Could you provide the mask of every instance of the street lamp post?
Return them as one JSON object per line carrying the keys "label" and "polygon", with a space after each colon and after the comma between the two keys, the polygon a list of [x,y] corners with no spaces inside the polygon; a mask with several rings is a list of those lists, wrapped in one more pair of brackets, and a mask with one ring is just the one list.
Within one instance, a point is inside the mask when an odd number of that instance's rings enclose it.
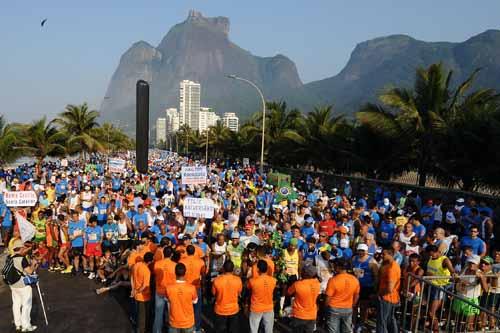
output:
{"label": "street lamp post", "polygon": [[227,75],[228,78],[245,82],[249,84],[255,88],[259,94],[261,98],[262,104],[262,130],[261,151],[260,166],[259,171],[261,175],[263,175],[264,157],[265,132],[265,127],[266,109],[265,100],[264,96],[262,92],[256,84],[249,80],[239,77],[235,75]]}

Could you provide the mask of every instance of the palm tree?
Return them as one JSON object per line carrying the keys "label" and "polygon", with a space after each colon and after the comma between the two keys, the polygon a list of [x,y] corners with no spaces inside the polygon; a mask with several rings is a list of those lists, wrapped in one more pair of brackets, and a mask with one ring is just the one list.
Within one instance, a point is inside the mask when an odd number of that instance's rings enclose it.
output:
{"label": "palm tree", "polygon": [[98,142],[102,142],[102,146],[105,151],[109,153],[119,151],[124,151],[129,149],[133,149],[133,145],[132,141],[128,135],[120,128],[111,123],[105,122],[99,127],[93,129],[92,134]]}
{"label": "palm tree", "polygon": [[183,124],[179,129],[177,132],[177,138],[181,144],[183,148],[185,154],[188,154],[189,150],[189,138],[191,134],[192,131],[188,124]]}
{"label": "palm tree", "polygon": [[65,137],[63,132],[59,131],[54,125],[55,121],[53,120],[48,123],[45,117],[30,124],[24,127],[23,139],[24,149],[32,156],[36,159],[37,169],[38,174],[40,174],[43,161],[46,157],[53,156],[60,156],[64,151],[63,141]]}
{"label": "palm tree", "polygon": [[22,156],[24,150],[19,145],[20,138],[19,134],[15,125],[8,124],[2,115],[0,115],[0,166],[13,162],[18,158]]}
{"label": "palm tree", "polygon": [[333,106],[325,106],[323,107],[315,107],[307,116],[304,122],[305,150],[303,155],[305,158],[304,162],[309,163],[318,168],[325,170],[329,169],[333,167],[338,170],[345,169],[348,164],[347,162],[350,157],[349,149],[350,145],[349,138],[351,134],[352,128],[345,119],[343,115],[334,115]]}
{"label": "palm tree", "polygon": [[231,137],[231,133],[236,133],[238,132],[233,132],[223,125],[222,121],[217,121],[216,125],[212,126],[208,129],[209,139],[209,145],[214,152],[214,157],[218,157],[219,153],[225,156],[224,148],[231,143],[228,139]]}
{"label": "palm tree", "polygon": [[[293,149],[304,142],[304,137],[299,133],[303,122],[303,117],[299,110],[296,109],[288,110],[286,102],[283,101],[279,102],[268,102],[266,107],[268,111],[266,115],[265,148],[266,161],[271,164],[282,165],[286,165],[295,164],[295,159],[298,155],[299,151]],[[261,133],[262,113],[255,114],[245,130],[249,134],[256,140],[261,141]]]}
{"label": "palm tree", "polygon": [[[413,89],[397,88],[390,89],[379,96],[380,101],[393,110],[398,112],[394,119],[400,126],[403,131],[398,135],[405,135],[412,139],[415,156],[414,162],[417,167],[419,176],[418,185],[425,186],[427,175],[435,171],[437,152],[437,139],[445,130],[447,124],[446,119],[456,112],[458,104],[471,84],[477,72],[476,71],[454,91],[450,87],[452,71],[445,71],[443,64],[434,64],[426,68],[417,68],[415,83]],[[388,112],[371,112],[367,114],[365,109],[358,118],[372,123],[372,127],[381,129],[391,124],[383,124],[388,121]]]}
{"label": "palm tree", "polygon": [[83,158],[86,159],[86,153],[101,151],[104,151],[104,141],[100,140],[95,130],[99,125],[97,121],[99,114],[96,110],[90,110],[86,102],[81,105],[67,105],[65,109],[56,120],[56,123],[61,126],[64,131],[69,134],[69,144],[73,143],[77,145],[79,151],[83,153]]}

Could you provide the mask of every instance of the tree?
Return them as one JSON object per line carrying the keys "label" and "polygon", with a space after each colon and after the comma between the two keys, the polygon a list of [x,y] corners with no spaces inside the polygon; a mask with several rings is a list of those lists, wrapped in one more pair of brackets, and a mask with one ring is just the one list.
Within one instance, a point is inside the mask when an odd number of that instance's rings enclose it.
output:
{"label": "tree", "polygon": [[334,115],[333,106],[324,106],[322,107],[315,107],[307,116],[304,122],[304,133],[305,141],[303,154],[305,163],[309,163],[318,168],[325,170],[335,168],[338,172],[348,168],[350,156],[350,138],[352,134],[352,127],[345,119],[343,115]]}
{"label": "tree", "polygon": [[23,140],[24,150],[36,159],[37,168],[38,174],[40,174],[43,161],[46,157],[59,156],[64,153],[63,141],[65,138],[64,134],[55,127],[55,121],[53,120],[48,123],[45,117],[32,123],[32,124],[24,126]]}
{"label": "tree", "polygon": [[97,120],[99,113],[94,110],[89,110],[87,103],[83,103],[82,105],[67,105],[65,109],[55,121],[68,135],[68,144],[77,146],[73,149],[75,149],[83,154],[83,158],[86,159],[86,153],[95,152],[101,152],[105,151],[104,146],[105,141],[97,135],[100,133],[94,130],[99,127]]}
{"label": "tree", "polygon": [[[391,88],[379,96],[380,101],[393,110],[397,112],[394,117],[408,139],[412,140],[412,147],[414,155],[414,164],[417,168],[419,176],[419,186],[425,186],[427,175],[435,172],[438,137],[446,131],[446,119],[457,110],[457,106],[470,86],[477,72],[476,71],[453,91],[450,87],[452,71],[445,71],[443,64],[434,64],[426,68],[417,68],[415,83],[413,89],[397,88]],[[387,111],[369,114],[372,128],[384,128],[387,120]],[[366,120],[366,114],[360,116]]]}
{"label": "tree", "polygon": [[0,166],[13,162],[18,158],[22,156],[23,150],[21,146],[19,146],[20,142],[20,136],[15,125],[8,124],[2,115],[0,115]]}
{"label": "tree", "polygon": [[134,148],[134,144],[131,139],[122,129],[117,127],[111,123],[105,122],[99,127],[94,128],[91,133],[99,143],[100,141],[104,151],[111,153],[119,151],[125,151]]}

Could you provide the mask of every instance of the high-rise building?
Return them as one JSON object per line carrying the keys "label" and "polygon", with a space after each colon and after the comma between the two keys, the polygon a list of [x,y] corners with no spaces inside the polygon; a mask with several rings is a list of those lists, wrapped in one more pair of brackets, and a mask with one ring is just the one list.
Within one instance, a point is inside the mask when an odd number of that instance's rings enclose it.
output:
{"label": "high-rise building", "polygon": [[192,129],[201,132],[206,131],[209,127],[214,126],[215,126],[218,120],[219,120],[219,116],[209,108],[205,107],[201,107],[200,110],[193,119],[197,119],[193,123]]}
{"label": "high-rise building", "polygon": [[166,125],[166,118],[158,118],[156,122],[156,145],[160,144],[161,141],[166,142],[167,138]]}
{"label": "high-rise building", "polygon": [[232,113],[224,113],[222,120],[223,125],[228,128],[232,131],[237,132],[239,128],[239,118],[235,115],[237,114],[230,112]]}
{"label": "high-rise building", "polygon": [[167,134],[172,134],[179,130],[180,125],[179,122],[179,114],[176,108],[169,108],[165,110],[166,116],[166,130]]}
{"label": "high-rise building", "polygon": [[187,125],[193,128],[198,127],[199,116],[200,106],[200,100],[201,88],[200,84],[192,81],[186,80],[180,81],[179,110],[179,126]]}

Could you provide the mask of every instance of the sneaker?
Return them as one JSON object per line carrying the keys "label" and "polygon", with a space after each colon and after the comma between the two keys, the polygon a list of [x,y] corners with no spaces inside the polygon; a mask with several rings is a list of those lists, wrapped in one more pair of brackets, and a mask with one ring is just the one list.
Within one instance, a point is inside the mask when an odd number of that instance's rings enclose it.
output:
{"label": "sneaker", "polygon": [[95,278],[95,273],[94,272],[90,272],[89,277],[88,275],[88,279],[90,279],[91,280]]}
{"label": "sneaker", "polygon": [[30,326],[22,329],[22,332],[32,332],[36,330],[37,328],[37,326],[33,325]]}
{"label": "sneaker", "polygon": [[69,266],[65,269],[60,272],[62,274],[68,274],[72,273],[73,266],[69,265],[71,266]]}
{"label": "sneaker", "polygon": [[55,267],[54,268],[55,271],[60,271],[64,269],[62,266],[58,265]]}
{"label": "sneaker", "polygon": [[83,273],[84,275],[88,275],[89,273],[90,272],[84,269]]}
{"label": "sneaker", "polygon": [[21,332],[22,331],[22,327],[20,326],[16,326],[15,331],[17,332]]}

